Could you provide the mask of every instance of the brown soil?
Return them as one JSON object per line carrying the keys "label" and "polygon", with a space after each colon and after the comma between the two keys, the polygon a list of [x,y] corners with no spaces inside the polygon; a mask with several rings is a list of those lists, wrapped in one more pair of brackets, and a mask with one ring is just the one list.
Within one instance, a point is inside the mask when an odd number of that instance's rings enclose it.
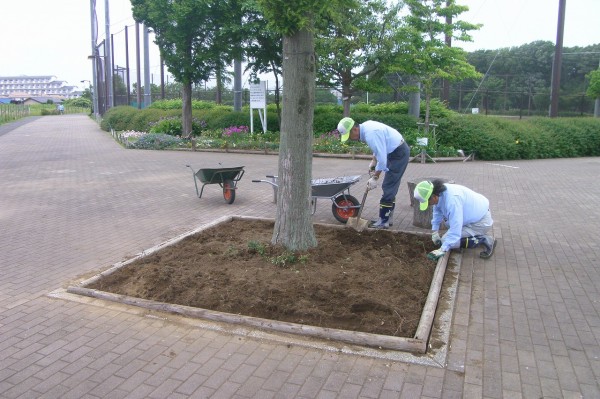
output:
{"label": "brown soil", "polygon": [[197,234],[128,265],[92,284],[88,288],[152,300],[256,317],[317,326],[403,337],[414,337],[435,269],[435,263],[426,259],[426,253],[434,249],[430,238],[411,234],[374,230],[358,232],[350,228],[337,228],[315,225],[318,247],[303,254],[297,254],[295,259],[281,248],[270,246],[274,223],[265,221],[235,220]]}

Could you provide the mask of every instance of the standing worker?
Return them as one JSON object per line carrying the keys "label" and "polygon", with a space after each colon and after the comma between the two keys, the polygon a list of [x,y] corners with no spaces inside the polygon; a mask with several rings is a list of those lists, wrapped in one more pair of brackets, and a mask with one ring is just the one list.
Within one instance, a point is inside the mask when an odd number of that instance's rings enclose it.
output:
{"label": "standing worker", "polygon": [[337,129],[340,134],[342,143],[348,140],[365,142],[373,152],[373,158],[369,166],[369,172],[371,176],[367,184],[368,191],[377,188],[379,178],[382,172],[386,172],[382,185],[383,194],[380,200],[379,219],[371,223],[370,227],[380,229],[386,229],[393,224],[393,212],[395,205],[395,198],[400,186],[401,180],[409,161],[410,149],[403,137],[398,131],[382,123],[374,121],[369,121],[359,124],[349,117],[344,117],[339,123]]}
{"label": "standing worker", "polygon": [[[426,211],[429,206],[433,206],[432,227],[433,232],[432,237],[434,244],[441,246],[427,255],[429,259],[436,260],[443,256],[449,250],[455,248],[472,248],[481,246],[485,249],[480,254],[480,258],[491,258],[496,244],[495,239],[487,234],[492,227],[493,222],[489,208],[489,200],[484,196],[462,185],[446,183],[439,179],[429,181],[422,181],[415,186],[414,198],[420,202],[420,211]],[[442,220],[448,227],[448,231],[440,238],[439,231]]]}

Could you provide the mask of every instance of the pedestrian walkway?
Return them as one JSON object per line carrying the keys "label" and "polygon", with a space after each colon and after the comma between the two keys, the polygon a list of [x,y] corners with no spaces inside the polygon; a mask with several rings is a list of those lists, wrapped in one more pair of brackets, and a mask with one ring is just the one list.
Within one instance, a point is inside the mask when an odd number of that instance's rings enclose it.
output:
{"label": "pedestrian walkway", "polygon": [[[46,116],[11,125],[2,125],[0,138],[0,398],[472,398],[600,398],[600,210],[597,204],[600,193],[600,158],[425,164],[409,164],[397,201],[394,229],[415,231],[406,181],[425,175],[452,179],[486,195],[490,199],[499,243],[491,260],[479,259],[477,250],[463,253],[446,367],[433,367],[278,342],[181,322],[177,317],[95,300],[72,301],[48,296],[51,292],[79,281],[169,239],[225,215],[275,216],[271,187],[250,182],[277,172],[277,156],[221,153],[125,150],[85,115]],[[227,206],[217,185],[206,186],[202,199],[197,199],[189,167],[218,167],[218,163],[246,166],[234,204]],[[332,177],[365,172],[369,161],[314,157],[313,177]],[[337,224],[327,203],[318,204],[315,221]],[[379,201],[375,194],[369,198],[362,216],[374,219]],[[364,180],[352,188],[359,194],[364,188]]]}

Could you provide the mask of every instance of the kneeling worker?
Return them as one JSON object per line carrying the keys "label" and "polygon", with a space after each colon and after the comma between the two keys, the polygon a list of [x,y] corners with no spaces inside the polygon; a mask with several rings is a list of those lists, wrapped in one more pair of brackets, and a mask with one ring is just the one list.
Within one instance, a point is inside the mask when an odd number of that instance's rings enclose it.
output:
{"label": "kneeling worker", "polygon": [[[433,206],[432,227],[433,232],[432,237],[433,242],[442,247],[427,254],[429,259],[436,260],[443,256],[448,250],[456,248],[472,248],[480,246],[484,249],[480,254],[480,258],[488,258],[492,256],[496,243],[495,239],[487,233],[491,230],[493,222],[489,208],[489,200],[484,196],[468,188],[461,185],[446,183],[438,179],[430,181],[422,181],[415,186],[414,198],[420,202],[420,210],[425,211],[429,206]],[[442,221],[448,226],[448,230],[441,238],[438,231]]]}

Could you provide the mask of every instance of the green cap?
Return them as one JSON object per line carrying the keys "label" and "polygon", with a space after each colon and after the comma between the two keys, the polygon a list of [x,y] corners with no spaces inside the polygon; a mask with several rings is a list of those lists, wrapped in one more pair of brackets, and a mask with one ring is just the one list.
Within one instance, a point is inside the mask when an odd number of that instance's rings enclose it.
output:
{"label": "green cap", "polygon": [[420,202],[420,210],[423,211],[427,210],[428,206],[428,201],[433,191],[433,184],[429,181],[422,181],[416,185],[413,197]]}
{"label": "green cap", "polygon": [[348,140],[351,129],[354,127],[355,123],[353,119],[348,117],[343,117],[338,124],[337,129],[340,134],[341,142],[344,142]]}

